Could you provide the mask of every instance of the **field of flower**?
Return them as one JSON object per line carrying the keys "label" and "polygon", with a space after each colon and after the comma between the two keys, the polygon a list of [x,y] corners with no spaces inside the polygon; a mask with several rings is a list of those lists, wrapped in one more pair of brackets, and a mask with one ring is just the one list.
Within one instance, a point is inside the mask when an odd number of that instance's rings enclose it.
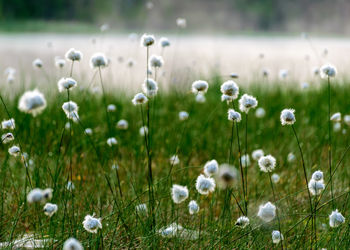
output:
{"label": "field of flower", "polygon": [[[263,54],[256,53],[233,73],[220,64],[203,65],[213,58],[204,52],[179,56],[174,49],[167,53],[170,48],[185,46],[184,40],[174,41],[145,35],[131,38],[137,41],[130,47],[123,45],[123,57],[117,57],[113,49],[102,38],[93,41],[88,51],[69,49],[74,39],[68,39],[58,50],[54,41],[36,57],[30,50],[24,52],[17,48],[21,59],[15,62],[8,58],[16,67],[6,69],[2,82],[0,117],[2,133],[0,148],[0,247],[6,248],[89,249],[163,248],[200,249],[302,249],[349,249],[349,196],[350,104],[350,88],[345,71],[346,59],[334,49],[329,52],[338,69],[328,64],[327,51],[318,50],[308,39],[305,52],[292,56],[291,62],[277,63],[288,59],[288,55],[278,56],[272,47]],[[275,53],[267,68],[264,59],[270,60],[268,52]],[[176,61],[177,57],[184,61],[183,65]],[[33,48],[39,45],[32,41]],[[107,52],[114,53],[112,59]]]}

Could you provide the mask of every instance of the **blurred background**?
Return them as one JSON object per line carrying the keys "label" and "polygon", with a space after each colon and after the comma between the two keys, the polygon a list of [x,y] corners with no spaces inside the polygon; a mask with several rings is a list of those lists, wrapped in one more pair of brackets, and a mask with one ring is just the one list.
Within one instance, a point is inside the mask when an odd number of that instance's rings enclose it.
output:
{"label": "blurred background", "polygon": [[151,1],[132,0],[0,0],[0,31],[40,31],[63,32],[95,32],[97,26],[108,23],[111,30],[124,31],[134,30],[139,31],[146,29],[156,31],[170,32],[175,29],[174,20],[179,17],[187,18],[188,26],[187,32],[223,33],[228,34],[240,32],[259,32],[298,33],[302,31],[311,32],[318,34],[336,34],[341,35],[350,33],[350,28],[348,24],[350,20],[350,1],[346,0],[255,0],[158,0]]}

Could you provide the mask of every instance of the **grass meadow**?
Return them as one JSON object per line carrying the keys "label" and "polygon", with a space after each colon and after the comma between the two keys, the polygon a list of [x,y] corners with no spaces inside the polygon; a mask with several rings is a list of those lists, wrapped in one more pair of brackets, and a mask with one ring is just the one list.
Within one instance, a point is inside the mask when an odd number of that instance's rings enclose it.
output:
{"label": "grass meadow", "polygon": [[[142,82],[133,84],[139,86],[137,92],[124,91],[106,87],[113,81],[104,67],[95,67],[94,86],[100,86],[99,91],[91,88],[84,72],[78,72],[68,60],[63,70],[52,68],[48,77],[38,69],[34,74],[19,70],[16,74],[21,75],[15,83],[2,83],[0,116],[1,120],[15,119],[15,129],[3,129],[2,134],[12,133],[14,140],[0,144],[0,246],[4,248],[36,247],[50,249],[61,249],[68,238],[75,237],[85,249],[161,248],[166,249],[318,249],[349,249],[349,160],[349,120],[344,117],[350,113],[350,87],[345,76],[340,74],[327,80],[316,76],[311,83],[301,88],[298,80],[291,80],[287,85],[282,81],[259,77],[246,83],[239,78],[234,80],[239,87],[239,98],[229,103],[221,101],[220,86],[230,78],[214,71],[208,76],[190,74],[182,76],[180,85],[168,85],[165,77],[159,79],[157,96],[149,97],[146,104],[132,105],[133,95],[140,91]],[[46,108],[36,116],[20,111],[18,107],[22,93],[37,88],[45,95]],[[215,158],[220,168],[212,176],[216,188],[207,195],[201,195],[196,187],[197,177],[202,174],[204,165]],[[228,108],[239,110],[238,101],[245,92],[258,100],[257,108],[241,114],[241,122],[228,121]],[[276,160],[276,165],[272,172],[261,171],[257,160],[253,159],[252,152],[261,148],[265,155],[272,155]],[[318,194],[309,198],[304,174],[310,180],[313,173],[318,170],[323,172],[322,188]],[[199,79],[207,80],[209,87],[201,103],[191,91],[191,83]],[[276,207],[272,220],[264,221],[258,216],[259,206],[269,201]],[[79,106],[79,118],[72,119],[62,111],[62,103],[72,100]],[[281,111],[287,108],[295,109],[296,122],[291,126],[282,126],[280,119]],[[77,87],[59,92],[57,88],[58,78],[69,76],[77,80]],[[175,204],[171,191],[174,184],[188,187],[188,194],[179,195],[186,200]],[[35,188],[52,188],[52,197],[29,198],[29,194]],[[336,208],[346,220],[335,227],[330,226],[330,215]],[[82,224],[87,214],[100,219],[101,227],[90,222],[90,233]],[[51,217],[45,214],[43,208],[47,202],[58,205]],[[273,230],[279,230],[284,237],[275,244],[271,235]],[[230,165],[230,184],[224,185],[226,176],[219,173]],[[200,208],[191,215],[188,205],[194,199]],[[330,115],[340,111],[342,119],[329,123]],[[249,223],[243,227],[236,220],[243,215],[249,218]],[[250,161],[245,168],[240,156],[250,155]],[[20,152],[10,154],[7,150],[16,144]],[[139,64],[146,76],[146,57]],[[188,112],[188,119],[178,119],[181,111]],[[140,129],[143,125],[148,127],[148,133],[140,135]],[[118,143],[109,145],[106,140],[113,137]],[[118,124],[119,120],[127,120],[128,126]],[[21,80],[29,77],[31,82],[24,84]],[[169,158],[178,155],[179,163]],[[37,85],[37,81],[45,81],[45,85]],[[329,148],[333,156],[329,162]],[[106,107],[111,104],[115,105],[115,109]],[[155,71],[149,77],[156,78]],[[252,74],[261,74],[252,70]]]}

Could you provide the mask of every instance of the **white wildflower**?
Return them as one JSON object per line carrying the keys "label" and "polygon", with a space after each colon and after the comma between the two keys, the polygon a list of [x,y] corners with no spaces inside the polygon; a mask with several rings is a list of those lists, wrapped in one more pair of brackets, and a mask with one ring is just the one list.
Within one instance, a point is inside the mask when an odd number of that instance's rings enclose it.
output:
{"label": "white wildflower", "polygon": [[179,159],[178,155],[174,155],[170,157],[170,164],[172,165],[176,165],[180,163],[180,159]]}
{"label": "white wildflower", "polygon": [[235,122],[240,122],[241,120],[241,114],[233,109],[229,109],[228,112],[228,120]]}
{"label": "white wildflower", "polygon": [[209,177],[204,177],[206,176],[202,175],[203,174],[199,175],[196,181],[196,188],[199,193],[203,195],[207,195],[215,190],[215,181],[213,178]]}
{"label": "white wildflower", "polygon": [[217,174],[219,169],[218,163],[215,159],[207,162],[206,163],[204,167],[204,174],[208,177],[210,177]]}
{"label": "white wildflower", "polygon": [[83,55],[80,51],[76,50],[73,48],[70,49],[66,52],[65,57],[67,60],[74,61],[80,61],[82,59]]}
{"label": "white wildflower", "polygon": [[21,152],[19,147],[17,146],[13,146],[8,149],[9,154],[16,157],[19,156],[20,152]]}
{"label": "white wildflower", "polygon": [[189,202],[188,207],[189,208],[189,212],[191,215],[195,214],[199,212],[199,207],[196,201],[194,200],[193,200]]}
{"label": "white wildflower", "polygon": [[250,158],[248,154],[244,155],[242,155],[241,158],[241,163],[243,167],[251,166],[250,165]]}
{"label": "white wildflower", "polygon": [[193,82],[192,87],[192,92],[195,94],[201,93],[202,94],[206,93],[208,89],[208,83],[206,81],[200,80],[196,80],[198,81]]}
{"label": "white wildflower", "polygon": [[83,131],[88,135],[92,135],[93,131],[91,128],[87,128]]}
{"label": "white wildflower", "polygon": [[264,108],[260,107],[258,108],[257,109],[255,113],[255,116],[258,118],[263,118],[266,114],[266,112]]}
{"label": "white wildflower", "polygon": [[235,180],[237,179],[238,173],[237,169],[235,167],[228,164],[221,164],[219,168],[218,177],[219,182],[218,183],[219,187],[224,188],[225,188],[232,185]]}
{"label": "white wildflower", "polygon": [[249,225],[250,221],[248,217],[244,216],[240,216],[242,217],[239,217],[236,221],[235,225],[239,227],[244,228],[248,225]]}
{"label": "white wildflower", "polygon": [[264,156],[259,159],[258,163],[261,171],[266,172],[272,172],[274,169],[276,165],[276,160],[273,156],[269,155],[265,156]]}
{"label": "white wildflower", "polygon": [[169,42],[168,38],[164,37],[161,37],[159,41],[159,45],[163,48],[171,46],[170,45],[170,40]]}
{"label": "white wildflower", "polygon": [[109,61],[106,56],[102,53],[97,53],[93,54],[90,60],[90,67],[92,68],[107,67],[109,62]]}
{"label": "white wildflower", "polygon": [[9,142],[14,140],[14,137],[12,133],[5,133],[7,134],[3,134],[1,137],[1,141],[4,145],[5,144]]}
{"label": "white wildflower", "polygon": [[345,221],[345,219],[343,215],[336,209],[335,211],[332,211],[331,215],[329,217],[329,223],[330,227],[337,227],[344,223]]}
{"label": "white wildflower", "polygon": [[272,232],[272,240],[274,244],[280,244],[278,243],[282,240],[284,240],[284,238],[282,234],[281,232],[280,234],[280,231],[275,230],[273,231]]}
{"label": "white wildflower", "polygon": [[317,195],[321,194],[321,193],[325,188],[325,186],[323,180],[316,181],[315,179],[311,179],[308,184],[308,186],[309,190],[312,195]]}
{"label": "white wildflower", "polygon": [[264,151],[261,149],[256,149],[258,150],[254,150],[252,153],[252,158],[256,161],[258,161],[263,155],[264,157]]}
{"label": "white wildflower", "polygon": [[152,68],[150,67],[158,68],[162,67],[162,66],[164,63],[164,61],[162,57],[160,56],[155,55],[151,55],[151,57],[149,59],[149,67]]}
{"label": "white wildflower", "polygon": [[287,161],[290,163],[295,161],[296,157],[292,152],[290,152],[287,157]]}
{"label": "white wildflower", "polygon": [[204,94],[198,93],[195,98],[195,99],[197,103],[202,103],[206,102],[206,98],[205,98]]}
{"label": "white wildflower", "polygon": [[107,143],[111,148],[112,146],[117,144],[117,142],[116,138],[112,137],[107,139]]}
{"label": "white wildflower", "polygon": [[189,116],[188,112],[184,111],[180,111],[182,112],[179,112],[179,119],[182,121],[187,120]]}
{"label": "white wildflower", "polygon": [[107,107],[107,111],[110,112],[115,112],[116,110],[116,105],[112,104],[109,104]]}
{"label": "white wildflower", "polygon": [[29,192],[27,196],[27,199],[28,203],[40,202],[44,199],[43,190],[42,190],[39,188],[35,188]]}
{"label": "white wildflower", "polygon": [[61,78],[58,82],[58,86],[59,92],[62,92],[69,89],[75,88],[77,86],[77,82],[74,79],[70,78]]}
{"label": "white wildflower", "polygon": [[36,89],[32,91],[27,91],[21,96],[19,100],[18,109],[23,112],[30,114],[32,114],[34,117],[42,112],[46,107],[46,100],[44,96],[41,92]]}
{"label": "white wildflower", "polygon": [[65,65],[66,61],[64,59],[58,58],[56,59],[55,60],[55,66],[58,68],[63,68]]}
{"label": "white wildflower", "polygon": [[312,175],[312,179],[316,180],[314,181],[319,181],[323,179],[323,172],[319,170],[315,171]]}
{"label": "white wildflower", "polygon": [[261,219],[266,222],[270,222],[271,221],[275,218],[276,214],[276,206],[271,203],[272,202],[267,202],[266,204],[262,205],[259,206],[259,210],[257,216]]}
{"label": "white wildflower", "polygon": [[239,90],[239,88],[235,82],[231,80],[224,82],[221,86],[220,90],[222,93],[222,101],[227,101],[229,102],[234,100],[238,98]]}
{"label": "white wildflower", "polygon": [[330,120],[334,122],[340,122],[341,120],[341,113],[340,112],[336,112],[338,113],[334,113],[331,117]]}
{"label": "white wildflower", "polygon": [[258,104],[258,102],[255,97],[245,94],[239,99],[239,108],[241,111],[242,112],[248,113],[251,108],[256,108]]}
{"label": "white wildflower", "polygon": [[2,127],[2,129],[11,129],[11,130],[15,129],[15,121],[12,117],[11,119],[2,121],[1,125]]}
{"label": "white wildflower", "polygon": [[127,130],[128,128],[128,122],[125,120],[123,119],[118,121],[116,126],[117,128],[118,129],[123,130]]}
{"label": "white wildflower", "polygon": [[145,94],[149,97],[154,97],[157,93],[158,89],[158,85],[157,82],[150,78],[146,78],[143,84],[142,85],[142,89]]}
{"label": "white wildflower", "polygon": [[293,125],[295,123],[296,119],[294,114],[295,110],[293,109],[286,109],[282,110],[280,117],[281,123],[283,126],[286,125]]}
{"label": "white wildflower", "polygon": [[83,222],[82,223],[85,230],[91,233],[97,233],[98,229],[102,229],[102,227],[101,218],[95,218],[94,215],[86,215]]}
{"label": "white wildflower", "polygon": [[74,238],[70,238],[65,241],[63,246],[63,250],[82,250],[84,249],[82,245],[79,241]]}
{"label": "white wildflower", "polygon": [[337,73],[337,70],[333,65],[329,64],[325,64],[327,65],[323,65],[320,69],[320,74],[321,78],[334,77],[335,77]]}
{"label": "white wildflower", "polygon": [[55,204],[50,203],[46,203],[43,209],[45,214],[46,215],[50,217],[56,213],[58,209],[58,206]]}
{"label": "white wildflower", "polygon": [[280,179],[280,176],[277,174],[275,173],[271,175],[271,179],[273,183],[278,183]]}
{"label": "white wildflower", "polygon": [[43,63],[41,59],[38,58],[36,59],[32,62],[33,67],[36,68],[42,68],[43,67]]}
{"label": "white wildflower", "polygon": [[132,102],[135,106],[136,105],[144,104],[148,102],[148,98],[142,93],[137,93],[139,94],[136,94],[132,100]]}
{"label": "white wildflower", "polygon": [[144,34],[141,38],[141,46],[148,47],[154,44],[155,43],[155,39],[153,35]]}
{"label": "white wildflower", "polygon": [[172,198],[174,202],[174,203],[179,204],[186,200],[188,198],[189,194],[188,188],[186,186],[182,186],[180,185],[174,184],[172,188],[171,187],[171,192]]}
{"label": "white wildflower", "polygon": [[140,136],[145,136],[145,134],[148,134],[148,127],[146,126],[144,126],[140,128],[139,131]]}

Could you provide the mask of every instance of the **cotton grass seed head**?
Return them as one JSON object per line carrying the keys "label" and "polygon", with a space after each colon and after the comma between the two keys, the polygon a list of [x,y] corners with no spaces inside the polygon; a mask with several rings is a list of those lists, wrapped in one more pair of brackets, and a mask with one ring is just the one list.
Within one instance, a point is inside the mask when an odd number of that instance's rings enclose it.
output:
{"label": "cotton grass seed head", "polygon": [[76,87],[77,86],[77,82],[72,78],[61,78],[58,82],[58,88],[59,92],[63,92],[63,91],[71,89]]}
{"label": "cotton grass seed head", "polygon": [[50,217],[51,217],[57,212],[58,208],[59,207],[55,204],[50,203],[46,203],[43,209],[45,214],[46,215]]}
{"label": "cotton grass seed head", "polygon": [[323,181],[323,180],[316,181],[315,179],[311,179],[308,184],[308,186],[309,190],[312,195],[320,195],[323,190],[325,189],[325,185]]}
{"label": "cotton grass seed head", "polygon": [[335,68],[336,67],[330,64],[325,64],[327,65],[323,65],[320,69],[320,74],[321,78],[328,78],[335,77],[337,73],[337,69]]}
{"label": "cotton grass seed head", "polygon": [[280,179],[280,176],[278,174],[274,173],[273,175],[272,173],[271,179],[273,183],[278,183]]}
{"label": "cotton grass seed head", "polygon": [[257,161],[262,157],[264,156],[264,151],[261,149],[256,149],[258,150],[254,150],[252,153],[252,158],[256,161]]}
{"label": "cotton grass seed head", "polygon": [[15,129],[15,121],[12,117],[11,119],[2,121],[1,125],[2,129],[7,129],[11,130]]}
{"label": "cotton grass seed head", "polygon": [[162,66],[164,63],[164,61],[162,57],[160,56],[155,55],[151,55],[151,57],[149,59],[149,67],[152,68],[152,67],[154,68],[158,68],[162,67]]}
{"label": "cotton grass seed head", "polygon": [[98,229],[102,229],[102,227],[101,218],[95,218],[94,215],[86,215],[83,222],[82,223],[85,230],[91,233],[97,233]]}
{"label": "cotton grass seed head", "polygon": [[87,128],[83,131],[88,135],[92,135],[93,131],[91,128]]}
{"label": "cotton grass seed head", "polygon": [[339,226],[344,223],[345,223],[345,217],[336,209],[334,212],[333,210],[330,216],[329,214],[329,223],[330,227],[334,228]]}
{"label": "cotton grass seed head", "polygon": [[215,181],[213,178],[209,177],[207,177],[201,174],[202,175],[199,175],[196,181],[196,185],[195,185],[198,192],[203,195],[207,195],[215,190],[215,185],[216,187]]}
{"label": "cotton grass seed head", "polygon": [[36,89],[32,91],[27,91],[21,96],[19,100],[18,109],[23,112],[26,113],[33,115],[34,117],[39,114],[43,112],[43,111],[46,107],[46,100],[44,96],[39,90]]}
{"label": "cotton grass seed head", "polygon": [[214,158],[213,160],[206,162],[205,166],[204,167],[204,174],[208,177],[210,177],[217,174],[219,169],[219,167],[218,163]]}
{"label": "cotton grass seed head", "polygon": [[140,136],[144,137],[144,136],[148,134],[148,127],[146,126],[144,126],[140,128],[139,131]]}
{"label": "cotton grass seed head", "polygon": [[259,206],[259,210],[257,216],[265,222],[269,222],[273,220],[275,218],[276,214],[276,206],[271,203],[272,202],[267,202],[266,204],[262,205]]}
{"label": "cotton grass seed head", "polygon": [[232,186],[235,180],[237,180],[238,174],[238,172],[236,168],[235,167],[225,163],[226,164],[222,164],[219,166],[218,179],[218,185],[219,187],[224,189]]}
{"label": "cotton grass seed head", "polygon": [[56,58],[55,61],[55,66],[60,69],[64,67],[66,63],[66,61],[65,60],[60,58]]}
{"label": "cotton grass seed head", "polygon": [[265,117],[266,113],[265,109],[261,107],[257,108],[257,110],[255,111],[255,115],[257,118],[261,118]]}
{"label": "cotton grass seed head", "polygon": [[187,22],[185,18],[177,18],[176,21],[176,23],[178,27],[183,29],[186,28],[187,24]]}
{"label": "cotton grass seed head", "polygon": [[229,109],[228,112],[228,120],[235,122],[240,122],[241,120],[241,114],[233,109]]}
{"label": "cotton grass seed head", "polygon": [[117,123],[117,129],[122,130],[127,130],[128,128],[128,122],[126,120],[122,119],[123,120],[119,120]]}
{"label": "cotton grass seed head", "polygon": [[171,165],[176,165],[180,163],[180,159],[179,159],[178,155],[174,155],[172,156],[171,156],[169,160]]}
{"label": "cotton grass seed head", "polygon": [[82,245],[79,241],[74,238],[70,238],[66,240],[63,245],[63,250],[82,250],[84,249]]}
{"label": "cotton grass seed head", "polygon": [[93,68],[107,67],[108,65],[109,60],[107,58],[103,53],[98,52],[98,53],[93,54],[90,60],[90,67]]}
{"label": "cotton grass seed head", "polygon": [[323,180],[323,172],[319,170],[315,171],[312,175],[312,180],[313,178],[316,182],[317,181]]}
{"label": "cotton grass seed head", "polygon": [[159,45],[163,48],[171,46],[170,45],[170,40],[169,42],[168,38],[164,37],[161,37],[159,41]]}
{"label": "cotton grass seed head", "polygon": [[199,206],[195,200],[191,200],[193,201],[190,201],[188,205],[189,211],[189,212],[191,215],[195,214],[199,212]]}
{"label": "cotton grass seed head", "polygon": [[152,46],[155,42],[155,39],[153,35],[145,34],[143,34],[141,38],[141,46],[146,47]]}
{"label": "cotton grass seed head", "polygon": [[75,48],[71,48],[66,52],[65,56],[66,60],[73,61],[80,61],[82,59],[83,55],[80,51],[73,49]]}
{"label": "cotton grass seed head", "polygon": [[272,172],[274,169],[276,165],[276,160],[273,156],[269,155],[265,156],[263,156],[259,159],[258,163],[261,171],[266,172]]}
{"label": "cotton grass seed head", "polygon": [[116,105],[112,104],[109,104],[107,107],[107,111],[110,112],[115,112],[117,108],[116,109]]}
{"label": "cotton grass seed head", "polygon": [[143,84],[142,85],[142,89],[146,96],[150,98],[156,96],[158,91],[158,86],[157,82],[150,78],[146,78]]}
{"label": "cotton grass seed head", "polygon": [[295,123],[296,119],[294,114],[295,110],[293,109],[286,109],[282,110],[280,117],[281,122],[282,126],[287,125],[293,125]]}
{"label": "cotton grass seed head", "polygon": [[184,111],[180,111],[179,114],[179,119],[182,121],[187,120],[189,116],[188,112]]}
{"label": "cotton grass seed head", "polygon": [[250,158],[248,154],[244,155],[242,155],[241,158],[241,162],[243,167],[247,167],[250,166],[251,162],[250,163]]}
{"label": "cotton grass seed head", "polygon": [[330,120],[334,122],[341,122],[341,113],[340,112],[336,112],[338,113],[334,113],[331,117]]}
{"label": "cotton grass seed head", "polygon": [[205,103],[206,102],[206,98],[205,98],[204,94],[198,93],[195,98],[195,101],[198,103]]}
{"label": "cotton grass seed head", "polygon": [[179,204],[186,200],[188,198],[189,194],[188,188],[186,186],[182,186],[180,185],[174,184],[171,189],[171,193],[174,203]]}
{"label": "cotton grass seed head", "polygon": [[107,141],[108,146],[112,147],[113,145],[117,145],[117,141],[116,138],[112,137],[110,138],[108,138]]}
{"label": "cotton grass seed head", "polygon": [[21,152],[19,147],[15,145],[13,146],[8,149],[9,154],[16,157],[19,156],[20,152]]}
{"label": "cotton grass seed head", "polygon": [[239,107],[242,113],[243,112],[248,113],[251,108],[256,108],[258,104],[258,102],[255,97],[251,96],[247,94],[244,94],[239,100]]}
{"label": "cotton grass seed head", "polygon": [[67,116],[69,116],[74,112],[78,112],[79,107],[78,106],[75,102],[71,101],[67,102],[65,102],[62,106],[63,111],[65,112]]}
{"label": "cotton grass seed head", "polygon": [[350,126],[350,115],[345,115],[343,119],[345,124],[349,126]]}
{"label": "cotton grass seed head", "polygon": [[284,240],[284,238],[282,234],[279,232],[281,231],[275,230],[273,231],[272,232],[272,240],[274,244],[279,244],[281,240]]}
{"label": "cotton grass seed head", "polygon": [[248,225],[249,225],[250,222],[248,217],[244,216],[240,216],[242,217],[239,217],[236,221],[235,225],[239,227],[244,228]]}
{"label": "cotton grass seed head", "polygon": [[33,203],[40,202],[44,199],[43,190],[42,190],[39,188],[35,188],[29,192],[27,196],[27,199],[28,203]]}
{"label": "cotton grass seed head", "polygon": [[39,69],[43,67],[43,63],[41,59],[38,58],[36,59],[32,62],[33,67],[37,69]]}
{"label": "cotton grass seed head", "polygon": [[239,91],[239,87],[238,86],[234,81],[230,80],[225,82],[221,85],[220,90],[222,94],[222,101],[225,101],[230,102],[238,98]]}
{"label": "cotton grass seed head", "polygon": [[193,81],[192,88],[192,92],[195,94],[199,94],[199,93],[203,94],[207,92],[209,86],[207,82],[202,80],[198,80],[194,82]]}
{"label": "cotton grass seed head", "polygon": [[12,133],[6,133],[5,135],[4,133],[1,137],[1,142],[4,144],[6,144],[14,140],[14,137]]}

